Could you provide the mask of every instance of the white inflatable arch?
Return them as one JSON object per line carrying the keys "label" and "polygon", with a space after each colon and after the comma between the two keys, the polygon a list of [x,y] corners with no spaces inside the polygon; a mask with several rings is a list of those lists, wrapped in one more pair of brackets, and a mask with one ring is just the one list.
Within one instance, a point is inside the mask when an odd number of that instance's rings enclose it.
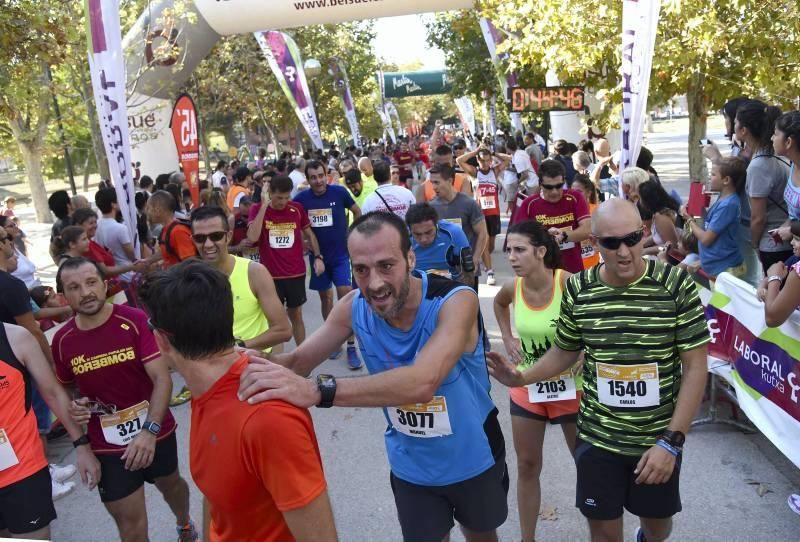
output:
{"label": "white inflatable arch", "polygon": [[[310,25],[468,8],[473,7],[473,0],[196,0],[192,4],[187,2],[191,17],[184,14],[172,21],[165,17],[174,6],[174,0],[155,0],[141,15],[123,40],[129,89],[128,110],[132,160],[142,162],[144,170],[152,174],[174,171],[178,164],[177,151],[170,132],[169,125],[174,99],[195,68],[209,53],[221,36]],[[154,51],[165,42],[172,43],[174,55],[167,58],[155,58]]]}

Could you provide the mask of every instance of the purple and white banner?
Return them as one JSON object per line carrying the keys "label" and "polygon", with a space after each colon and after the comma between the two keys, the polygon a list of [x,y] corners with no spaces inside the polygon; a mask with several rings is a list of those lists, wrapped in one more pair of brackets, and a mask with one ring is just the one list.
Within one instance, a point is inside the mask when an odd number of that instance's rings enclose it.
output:
{"label": "purple and white banner", "polygon": [[286,96],[315,147],[320,150],[323,146],[318,121],[303,67],[303,63],[299,49],[293,39],[286,34],[276,31],[254,33],[262,51]]}
{"label": "purple and white banner", "polygon": [[93,92],[104,145],[108,161],[111,178],[116,190],[119,208],[126,226],[130,232],[135,255],[139,258],[140,248],[137,230],[137,218],[135,204],[135,190],[132,167],[126,101],[126,81],[125,64],[121,39],[120,19],[118,7],[119,2],[115,0],[85,0],[88,28],[88,56]]}
{"label": "purple and white banner", "polygon": [[395,105],[390,100],[386,100],[384,105],[385,109],[391,123],[393,119],[396,123],[396,130],[398,135],[402,137],[403,131],[402,123],[400,118],[399,113]]}
{"label": "purple and white banner", "polygon": [[351,131],[351,135],[354,141],[355,146],[361,148],[362,145],[360,132],[346,70],[344,63],[339,58],[332,58],[329,63],[329,72],[332,76],[334,80],[334,86],[340,97],[343,109]]}
{"label": "purple and white banner", "polygon": [[619,174],[636,163],[642,144],[642,138],[648,98],[650,76],[660,8],[660,0],[623,0],[622,32],[622,54],[621,75],[623,98],[622,121],[622,141]]}
{"label": "purple and white banner", "polygon": [[[503,97],[507,97],[509,87],[513,87],[518,85],[517,73],[511,72],[504,75],[500,73],[500,62],[507,60],[508,54],[497,55],[497,46],[504,40],[495,26],[489,19],[482,17],[479,22],[488,49],[493,63],[497,69]],[[510,113],[512,125],[515,131],[523,132],[523,128],[521,118],[521,113]]]}

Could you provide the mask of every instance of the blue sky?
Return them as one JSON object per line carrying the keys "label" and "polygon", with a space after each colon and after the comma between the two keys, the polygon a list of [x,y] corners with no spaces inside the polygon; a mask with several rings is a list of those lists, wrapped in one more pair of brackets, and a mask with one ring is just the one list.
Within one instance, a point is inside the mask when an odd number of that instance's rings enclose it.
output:
{"label": "blue sky", "polygon": [[375,27],[376,33],[375,48],[377,56],[393,63],[402,64],[420,60],[424,63],[424,69],[438,69],[444,67],[444,57],[442,51],[438,49],[429,49],[425,40],[426,30],[423,21],[433,15],[409,15],[405,16],[376,19]]}

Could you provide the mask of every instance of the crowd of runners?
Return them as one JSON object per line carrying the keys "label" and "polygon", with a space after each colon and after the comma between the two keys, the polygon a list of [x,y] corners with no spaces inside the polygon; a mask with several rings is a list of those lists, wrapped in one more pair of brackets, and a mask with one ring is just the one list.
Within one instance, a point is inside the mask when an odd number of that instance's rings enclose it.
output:
{"label": "crowd of runners", "polygon": [[[219,165],[201,187],[200,204],[194,205],[181,172],[137,179],[139,257],[128,226],[119,222],[115,189],[102,186],[93,203],[57,191],[49,199],[55,217],[50,253],[58,267],[55,289],[41,285],[12,212],[0,218],[0,368],[0,534],[46,539],[65,480],[74,472],[98,494],[125,542],[148,539],[144,482],[154,484],[174,515],[178,541],[349,540],[354,533],[338,533],[309,408],[378,407],[385,413],[385,440],[399,524],[405,541],[445,541],[457,522],[469,542],[492,541],[508,516],[507,493],[516,487],[522,541],[534,540],[542,493],[543,438],[547,424],[560,425],[577,468],[575,503],[587,520],[591,540],[622,541],[624,509],[639,517],[637,540],[664,541],[681,506],[679,479],[685,437],[706,391],[708,329],[691,271],[712,277],[727,269],[760,280],[767,313],[783,319],[798,306],[800,265],[784,264],[786,240],[800,247],[800,232],[791,220],[800,206],[786,195],[800,194],[800,174],[774,153],[799,161],[800,112],[781,116],[751,100],[727,112],[735,139],[750,159],[722,157],[716,147],[706,146],[713,165],[709,189],[721,195],[702,222],[663,189],[646,148],[636,166],[618,176],[619,158],[606,141],[556,142],[549,156],[538,133],[462,139],[438,126],[431,137],[309,155]],[[50,408],[77,450],[75,468],[47,465],[44,434],[52,430]],[[498,286],[493,313],[502,335],[502,348],[491,349],[477,295],[480,283]],[[171,408],[192,400],[189,450],[178,448]],[[308,288],[319,296],[324,324],[306,333],[303,313]],[[508,216],[503,248],[515,276],[506,280],[494,273],[495,240]],[[327,359],[340,359],[344,347],[352,379],[312,372]],[[186,476],[191,476],[204,498],[204,518],[190,518]],[[509,388],[510,412],[499,412],[490,394],[491,378]],[[514,445],[518,477],[509,481],[505,444]],[[784,189],[761,187],[765,170],[783,179]],[[170,370],[178,371],[187,385],[173,394]],[[741,211],[745,182],[751,208],[747,224]],[[503,435],[498,417],[511,416],[512,435]],[[178,472],[179,454],[189,456],[190,473]],[[752,253],[764,267],[754,271],[745,258]],[[740,224],[751,236],[749,250],[738,234]]]}

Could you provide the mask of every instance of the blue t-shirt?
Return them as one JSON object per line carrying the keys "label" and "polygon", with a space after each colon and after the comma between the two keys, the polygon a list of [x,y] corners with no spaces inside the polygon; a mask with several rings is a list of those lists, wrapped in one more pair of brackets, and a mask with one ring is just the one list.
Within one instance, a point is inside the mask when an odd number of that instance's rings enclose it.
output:
{"label": "blue t-shirt", "polygon": [[[411,483],[426,486],[450,485],[475,477],[493,466],[504,448],[502,433],[494,415],[495,407],[490,395],[490,387],[484,349],[485,333],[479,316],[479,337],[474,351],[463,354],[435,392],[433,401],[425,405],[409,405],[383,408],[388,425],[384,434],[389,463],[394,476]],[[397,329],[375,314],[359,290],[353,302],[352,311],[353,330],[357,338],[362,357],[370,373],[374,374],[414,364],[416,356],[436,329],[439,313],[444,304],[458,291],[468,291],[475,295],[474,290],[449,279],[416,271],[414,275],[422,279],[422,298],[412,328],[408,330]]]}
{"label": "blue t-shirt", "polygon": [[420,246],[412,236],[412,247],[416,256],[416,269],[424,272],[449,271],[450,278],[457,279],[461,274],[461,252],[465,249],[470,249],[469,241],[461,228],[445,220],[438,221],[437,234],[432,243],[426,247]]}
{"label": "blue t-shirt", "polygon": [[706,217],[705,226],[706,231],[712,231],[717,234],[717,239],[709,246],[699,243],[700,256],[702,269],[710,275],[715,276],[731,267],[740,265],[743,261],[743,257],[740,251],[737,238],[738,226],[741,214],[741,200],[737,193],[721,198],[710,208]]}
{"label": "blue t-shirt", "polygon": [[336,185],[328,185],[325,193],[319,196],[315,195],[311,189],[303,190],[295,196],[294,201],[303,205],[308,215],[314,233],[318,240],[321,252],[326,263],[339,261],[348,258],[346,243],[348,223],[346,211],[353,206],[355,202],[346,188]]}

